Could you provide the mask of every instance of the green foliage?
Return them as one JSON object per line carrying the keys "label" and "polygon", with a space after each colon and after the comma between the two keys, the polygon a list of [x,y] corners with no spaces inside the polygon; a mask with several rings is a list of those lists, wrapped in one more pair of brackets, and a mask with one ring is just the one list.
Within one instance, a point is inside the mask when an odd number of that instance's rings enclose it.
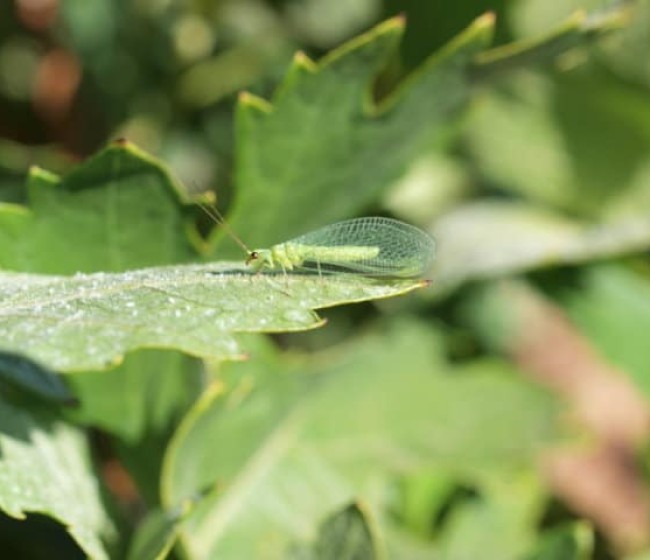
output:
{"label": "green foliage", "polygon": [[[360,341],[344,355],[333,357],[321,369],[302,364],[288,364],[268,349],[270,356],[239,365],[232,374],[242,381],[227,391],[217,386],[199,402],[180,427],[165,459],[162,490],[165,503],[169,508],[213,484],[215,488],[184,527],[182,537],[192,557],[248,557],[270,540],[278,549],[267,557],[282,557],[284,541],[308,537],[310,527],[357,496],[371,496],[373,500],[386,500],[372,493],[373,479],[395,472],[411,472],[432,466],[443,467],[470,481],[480,481],[488,469],[515,473],[543,442],[554,438],[554,402],[541,392],[515,379],[505,363],[477,363],[458,369],[442,361],[440,340],[420,324],[398,324],[385,336]],[[289,481],[300,478],[301,491],[284,496]],[[274,504],[284,504],[285,513],[279,518]],[[206,454],[206,442],[217,452]],[[378,472],[367,466],[382,465]]]}
{"label": "green foliage", "polygon": [[192,504],[188,502],[174,511],[155,510],[150,512],[138,527],[127,555],[127,560],[162,560],[168,556],[178,536],[179,526],[192,510]]}
{"label": "green foliage", "polygon": [[323,560],[333,559],[352,560],[371,560],[383,557],[378,551],[379,546],[366,512],[359,504],[354,503],[325,519],[319,529],[318,537],[313,546],[295,547],[287,554],[287,558]]}
{"label": "green foliage", "polygon": [[[478,14],[476,2],[334,1],[325,16],[317,2],[210,1],[195,3],[61,2],[56,27],[57,52],[12,35],[39,20],[0,7],[0,106],[17,142],[0,138],[0,510],[30,527],[29,513],[48,515],[66,529],[82,553],[93,559],[236,558],[357,559],[394,558],[581,559],[613,549],[638,553],[594,513],[569,501],[569,512],[556,518],[540,457],[571,443],[564,420],[570,403],[558,403],[525,347],[512,348],[513,325],[525,332],[528,306],[542,287],[555,314],[590,341],[597,358],[616,367],[645,395],[650,387],[644,334],[650,324],[648,265],[648,74],[639,54],[647,52],[647,6],[623,29],[627,6],[585,12],[539,0],[496,4],[499,14]],[[383,213],[417,224],[436,238],[436,263],[423,281],[344,275],[252,273],[220,224],[210,224],[196,206],[211,185],[232,229],[248,246],[265,248],[344,218]],[[500,292],[485,280],[542,270]],[[549,364],[565,363],[565,348],[547,347]],[[569,433],[594,438],[573,424]],[[54,558],[57,544],[43,536]]]}
{"label": "green foliage", "polygon": [[1,398],[0,403],[0,445],[2,452],[0,463],[0,507],[5,514],[23,520],[28,512],[36,512],[51,516],[66,526],[71,535],[88,556],[101,560],[109,558],[103,540],[115,537],[115,528],[108,516],[101,495],[96,473],[91,464],[89,449],[82,430],[65,423],[50,412],[33,408],[28,410]]}
{"label": "green foliage", "polygon": [[0,205],[0,245],[4,248],[0,257],[0,268],[16,271],[61,274],[98,271],[122,271],[134,268],[189,260],[193,253],[184,231],[185,225],[179,204],[182,188],[163,166],[131,145],[116,143],[74,169],[62,179],[39,168],[31,168],[26,187],[27,208],[13,204]]}
{"label": "green foliage", "polygon": [[570,560],[585,560],[593,557],[594,540],[592,528],[584,524],[580,524],[576,523],[558,528],[544,535],[536,551],[532,554],[526,557],[526,560],[551,560],[559,558]]}
{"label": "green foliage", "polygon": [[148,347],[178,349],[194,356],[219,360],[243,358],[243,352],[234,335],[238,332],[296,331],[316,327],[323,322],[312,309],[398,295],[426,284],[417,280],[377,280],[351,275],[320,277],[316,275],[255,275],[244,269],[242,264],[221,262],[212,264],[144,269],[118,274],[99,273],[69,277],[0,273],[0,287],[4,308],[0,332],[5,350],[23,353],[63,371],[100,369],[120,362],[124,353],[130,350]]}
{"label": "green foliage", "polygon": [[573,291],[563,294],[569,312],[584,333],[590,337],[613,364],[623,368],[635,381],[638,388],[646,395],[650,394],[650,380],[647,375],[647,366],[650,355],[645,334],[650,326],[650,286],[642,274],[616,265],[601,265],[587,268],[584,277],[584,288],[581,292]]}
{"label": "green foliage", "polygon": [[[316,65],[301,54],[297,56],[270,104],[248,95],[241,97],[237,115],[238,151],[236,182],[239,187],[232,219],[235,229],[246,232],[247,240],[255,246],[292,237],[305,230],[355,214],[373,202],[403,171],[406,165],[425,148],[443,140],[470,96],[467,67],[472,58],[489,40],[493,18],[483,17],[440,53],[430,58],[387,98],[377,102],[372,99],[371,82],[398,46],[404,27],[403,18],[390,20],[333,52]],[[287,220],[279,222],[274,218],[281,211]],[[330,106],[328,111],[315,111],[314,107]],[[309,207],[318,207],[318,212],[304,212]]]}

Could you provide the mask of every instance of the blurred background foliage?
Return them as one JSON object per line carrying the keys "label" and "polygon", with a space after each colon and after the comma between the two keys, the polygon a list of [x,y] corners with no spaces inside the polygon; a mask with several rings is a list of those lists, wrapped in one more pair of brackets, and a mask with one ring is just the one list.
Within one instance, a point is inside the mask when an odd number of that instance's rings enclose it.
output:
{"label": "blurred background foliage", "polygon": [[[268,97],[283,75],[294,53],[300,49],[316,59],[342,42],[387,17],[403,12],[410,19],[396,73],[412,68],[489,8],[498,13],[499,41],[514,37],[502,2],[470,1],[452,3],[357,0],[350,2],[223,0],[190,1],[144,0],[100,0],[92,3],[73,1],[65,2],[5,2],[1,8],[0,101],[2,120],[4,183],[13,171],[19,174],[33,158],[24,146],[51,148],[37,157],[40,163],[47,154],[60,169],[73,158],[88,156],[111,139],[122,136],[165,159],[184,178],[201,185],[226,183],[232,164],[232,114],[234,98],[243,88]],[[557,10],[557,21],[571,12],[569,7]]]}
{"label": "blurred background foliage", "polygon": [[[328,412],[341,413],[341,423],[363,434],[369,417],[383,438],[416,464],[389,464],[401,476],[363,483],[371,499],[383,488],[383,514],[393,525],[386,538],[396,558],[631,558],[649,558],[650,526],[647,467],[650,298],[650,215],[650,7],[647,2],[513,0],[74,0],[8,0],[0,4],[0,202],[26,203],[25,175],[32,164],[63,175],[113,139],[126,138],[166,163],[188,189],[216,189],[222,208],[235,198],[235,106],[242,89],[270,99],[299,49],[315,60],[386,18],[402,13],[408,22],[399,51],[374,85],[378,99],[487,9],[497,14],[495,46],[547,34],[579,8],[595,15],[616,6],[632,10],[626,27],[593,43],[476,84],[470,109],[447,138],[412,162],[404,176],[367,207],[368,212],[389,213],[431,229],[440,241],[440,263],[431,292],[421,297],[328,311],[329,327],[318,332],[277,336],[274,346],[252,339],[259,356],[249,364],[222,366],[218,373],[234,388],[226,404],[205,388],[205,371],[196,359],[153,350],[137,353],[111,372],[89,372],[70,381],[83,406],[67,419],[103,430],[94,438],[95,457],[114,500],[122,536],[112,544],[120,557],[138,520],[147,518],[136,534],[139,540],[161,528],[146,513],[156,507],[170,508],[211,482],[208,474],[218,469],[232,473],[242,468],[242,448],[266,444],[269,424],[286,422],[288,401],[302,394],[288,374],[297,369],[349,375],[312,400],[300,437],[327,457]],[[211,549],[210,522],[219,497],[213,495],[186,530],[184,545],[191,558]],[[7,517],[0,525],[0,546],[26,558],[48,558]],[[282,455],[269,476],[279,488],[306,475],[305,459],[293,450]],[[67,559],[79,551],[41,518],[30,516],[31,527]],[[566,422],[584,445],[534,454],[549,441],[554,423]],[[246,402],[234,417],[223,413],[246,392],[247,378],[263,388],[261,402]],[[414,383],[411,393],[384,372],[404,358],[404,384]],[[177,516],[164,519],[160,551],[175,538]],[[252,495],[291,507],[272,484]],[[427,416],[427,406],[438,430],[430,443],[417,420]],[[265,519],[237,519],[253,535]],[[391,395],[400,395],[402,406],[375,406]],[[205,441],[224,452],[219,461],[204,451]],[[248,494],[240,498],[244,512],[257,514]],[[340,488],[330,479],[312,483],[329,498],[323,488]],[[347,382],[359,392],[368,398],[351,400]],[[351,481],[359,474],[337,465]],[[376,337],[359,343],[359,331]],[[437,467],[418,461],[428,455]],[[424,373],[436,370],[435,383]],[[427,390],[440,395],[428,402]],[[324,351],[311,361],[312,350]]]}

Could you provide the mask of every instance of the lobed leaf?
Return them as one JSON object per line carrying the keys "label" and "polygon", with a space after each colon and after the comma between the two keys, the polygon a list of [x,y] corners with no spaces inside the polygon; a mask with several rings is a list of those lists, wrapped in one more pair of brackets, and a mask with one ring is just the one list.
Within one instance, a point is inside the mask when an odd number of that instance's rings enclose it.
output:
{"label": "lobed leaf", "polygon": [[240,96],[236,125],[236,193],[230,220],[250,245],[261,247],[280,242],[315,228],[359,213],[372,204],[404,172],[407,165],[424,152],[444,143],[455,130],[475,93],[475,86],[503,70],[529,66],[531,61],[546,60],[620,25],[623,9],[617,8],[596,15],[579,12],[551,33],[534,41],[525,41],[486,51],[494,29],[494,15],[487,12],[438,52],[433,54],[383,98],[377,99],[373,89],[381,71],[397,52],[406,25],[402,17],[393,18],[345,44],[317,62],[310,61],[303,53],[298,53],[284,80],[269,102],[247,93]]}
{"label": "lobed leaf", "polygon": [[314,328],[324,323],[314,310],[319,308],[398,295],[426,285],[424,280],[378,280],[350,275],[335,276],[251,274],[238,263],[214,263],[212,264],[153,268],[113,274],[101,273],[64,277],[10,273],[0,273],[0,346],[2,350],[21,353],[60,371],[79,371],[105,368],[119,363],[126,352],[139,348],[159,348],[176,349],[194,356],[220,360],[244,358],[245,353],[237,338],[236,333],[293,331]]}
{"label": "lobed leaf", "polygon": [[28,207],[16,204],[0,203],[0,269],[28,272],[67,274],[78,272],[119,271],[140,267],[188,261],[196,253],[187,237],[187,228],[180,204],[184,198],[183,189],[163,164],[128,143],[118,142],[109,146],[73,169],[62,178],[39,168],[31,168],[25,193]]}

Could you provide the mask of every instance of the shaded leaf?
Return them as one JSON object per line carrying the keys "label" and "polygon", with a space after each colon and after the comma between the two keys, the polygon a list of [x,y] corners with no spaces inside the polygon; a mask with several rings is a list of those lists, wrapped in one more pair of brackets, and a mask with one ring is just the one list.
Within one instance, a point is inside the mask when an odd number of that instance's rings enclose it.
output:
{"label": "shaded leaf", "polygon": [[577,215],[610,221],[628,217],[640,219],[644,214],[640,211],[650,198],[648,183],[650,164],[647,156],[650,145],[650,121],[647,117],[650,106],[647,93],[629,85],[613,81],[609,75],[590,68],[557,77],[554,82],[546,77],[526,75],[509,80],[507,90],[488,93],[470,119],[467,135],[472,153],[485,176],[505,190]]}
{"label": "shaded leaf", "polygon": [[588,224],[567,218],[543,209],[519,203],[495,201],[486,201],[465,205],[449,213],[438,221],[434,232],[439,246],[438,260],[434,268],[432,287],[440,296],[466,282],[496,277],[537,268],[580,263],[640,251],[650,246],[650,219],[644,216],[633,219],[621,219],[608,222]]}
{"label": "shaded leaf", "polygon": [[561,295],[569,314],[583,332],[598,348],[611,363],[623,369],[634,381],[646,396],[650,395],[650,377],[648,373],[650,354],[646,335],[650,328],[650,282],[646,275],[637,273],[615,265],[598,265],[584,271],[581,290],[568,291]]}
{"label": "shaded leaf", "polygon": [[355,503],[349,506],[342,511],[331,516],[323,522],[315,548],[316,556],[319,560],[372,560],[380,557],[377,551],[378,546],[368,515],[360,505]]}
{"label": "shaded leaf", "polygon": [[507,469],[528,462],[537,449],[554,436],[553,404],[543,393],[518,381],[503,363],[489,362],[454,370],[440,360],[439,339],[418,325],[399,324],[390,336],[371,338],[351,349],[349,354],[309,372],[307,364],[288,367],[278,357],[237,365],[239,385],[227,393],[219,384],[201,400],[180,427],[166,458],[163,473],[163,502],[169,506],[209,485],[216,485],[214,493],[199,505],[184,527],[182,540],[194,558],[243,558],[264,547],[268,558],[281,557],[286,541],[313,539],[316,525],[330,512],[354,500],[371,496],[372,481],[389,472],[414,472],[434,465],[468,477],[494,468]]}
{"label": "shaded leaf", "polygon": [[529,472],[522,471],[506,477],[501,476],[485,477],[479,489],[479,495],[460,503],[450,511],[440,538],[442,557],[448,559],[481,558],[497,558],[501,560],[519,560],[523,553],[530,548],[535,530],[545,501],[540,482]]}
{"label": "shaded leaf", "polygon": [[164,560],[169,554],[178,537],[180,523],[185,519],[192,509],[192,504],[189,502],[171,512],[156,510],[151,511],[138,527],[131,543],[127,556],[127,560]]}
{"label": "shaded leaf", "polygon": [[594,531],[589,525],[583,522],[578,522],[560,527],[544,532],[534,552],[525,556],[525,560],[554,560],[558,559],[567,560],[587,560],[593,558],[594,548]]}
{"label": "shaded leaf", "polygon": [[0,379],[7,381],[31,393],[48,400],[65,404],[74,404],[78,401],[58,374],[25,357],[13,353],[0,352]]}
{"label": "shaded leaf", "polygon": [[167,430],[175,418],[193,401],[201,386],[202,368],[199,361],[179,353],[142,350],[129,355],[124,362],[109,371],[81,372],[77,375],[67,375],[67,381],[73,388],[81,404],[74,412],[74,421],[86,423],[117,435],[126,442],[136,444],[146,433],[151,437]]}
{"label": "shaded leaf", "polygon": [[287,559],[298,560],[377,560],[383,557],[378,551],[379,547],[367,513],[358,503],[354,503],[331,515],[321,524],[316,542],[312,546],[292,547],[287,555]]}
{"label": "shaded leaf", "polygon": [[91,467],[89,452],[83,434],[74,428],[45,413],[27,412],[12,405],[0,397],[0,508],[8,515],[22,520],[29,512],[41,513],[52,517],[65,526],[71,535],[88,556],[94,560],[104,560],[110,558],[102,539],[114,538],[114,529],[106,515],[100,494],[96,474]]}

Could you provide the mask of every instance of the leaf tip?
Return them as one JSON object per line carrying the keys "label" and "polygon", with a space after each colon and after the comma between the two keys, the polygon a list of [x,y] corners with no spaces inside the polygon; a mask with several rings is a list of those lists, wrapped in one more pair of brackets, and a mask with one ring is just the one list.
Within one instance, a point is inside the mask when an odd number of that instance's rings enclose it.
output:
{"label": "leaf tip", "polygon": [[614,6],[610,8],[590,13],[583,9],[576,10],[572,15],[571,20],[584,31],[588,32],[607,31],[620,29],[626,27],[632,20],[634,13],[634,8],[631,4]]}
{"label": "leaf tip", "polygon": [[155,161],[152,156],[141,148],[136,144],[132,142],[125,137],[119,137],[109,142],[107,146],[108,151],[114,150],[118,150],[124,152],[129,152],[141,158],[146,159],[150,161]]}
{"label": "leaf tip", "polygon": [[31,165],[28,170],[27,176],[29,180],[35,179],[39,179],[44,180],[48,182],[57,182],[61,179],[57,175],[37,165]]}
{"label": "leaf tip", "polygon": [[302,69],[310,71],[315,71],[317,67],[316,63],[303,51],[298,51],[294,54],[293,61],[293,66],[296,68]]}
{"label": "leaf tip", "polygon": [[128,145],[130,143],[128,139],[125,137],[118,137],[111,142],[112,145],[123,147]]}
{"label": "leaf tip", "polygon": [[407,16],[405,12],[401,12],[386,21],[386,24],[390,24],[392,21],[392,25],[396,27],[400,27],[402,28],[406,26],[407,20]]}
{"label": "leaf tip", "polygon": [[241,91],[238,96],[238,107],[242,109],[249,109],[266,114],[272,112],[272,105],[262,98],[255,95],[247,91]]}
{"label": "leaf tip", "polygon": [[496,22],[496,13],[492,11],[488,11],[477,18],[474,22],[474,26],[479,29],[491,30],[494,26]]}
{"label": "leaf tip", "polygon": [[110,141],[106,147],[106,151],[113,151],[128,152],[137,156],[147,159],[152,160],[152,156],[143,150],[136,144],[132,142],[125,137],[119,137]]}
{"label": "leaf tip", "polygon": [[111,369],[115,368],[119,366],[123,363],[125,358],[124,354],[118,354],[114,356],[105,360],[103,365],[105,369]]}

